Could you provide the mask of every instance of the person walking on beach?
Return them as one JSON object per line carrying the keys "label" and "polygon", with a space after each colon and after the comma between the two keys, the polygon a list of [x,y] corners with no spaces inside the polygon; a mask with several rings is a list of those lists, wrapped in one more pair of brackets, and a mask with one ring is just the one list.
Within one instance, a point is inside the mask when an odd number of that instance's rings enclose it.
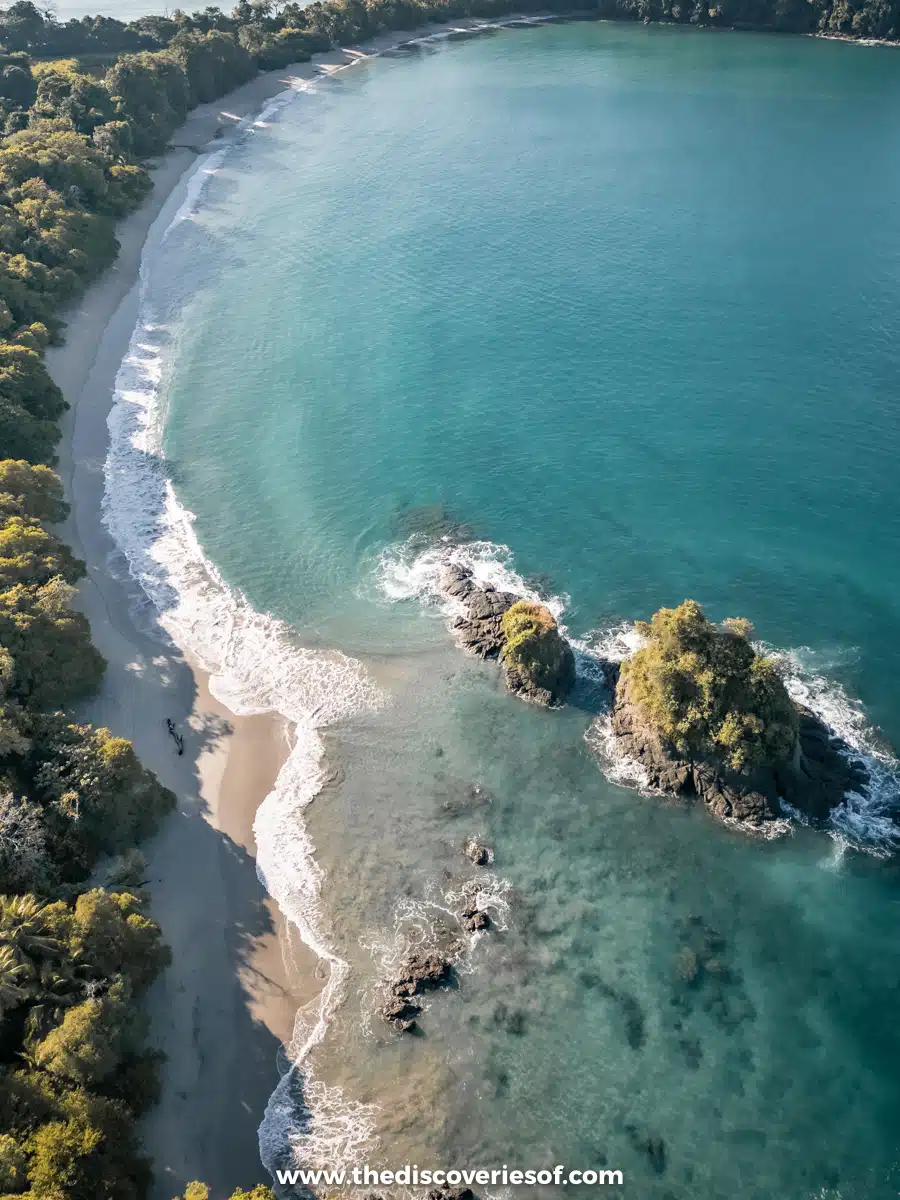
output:
{"label": "person walking on beach", "polygon": [[181,757],[184,753],[184,741],[183,736],[177,732],[175,725],[171,718],[166,718],[166,726],[167,730],[175,742],[177,750],[177,754]]}

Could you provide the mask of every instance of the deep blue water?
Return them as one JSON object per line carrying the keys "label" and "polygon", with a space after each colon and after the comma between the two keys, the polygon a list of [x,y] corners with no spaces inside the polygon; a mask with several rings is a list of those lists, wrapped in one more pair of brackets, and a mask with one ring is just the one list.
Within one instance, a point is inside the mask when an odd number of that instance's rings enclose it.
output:
{"label": "deep blue water", "polygon": [[[713,617],[748,615],[765,642],[792,651],[834,723],[849,729],[857,698],[879,736],[900,745],[900,508],[896,486],[900,252],[900,55],[895,51],[800,39],[594,24],[505,31],[383,58],[337,76],[285,107],[221,163],[194,218],[174,234],[154,283],[161,308],[177,299],[166,385],[166,456],[206,554],[257,609],[288,620],[305,646],[338,648],[363,661],[390,702],[333,727],[325,742],[339,778],[310,809],[332,939],[351,966],[353,986],[313,1064],[318,1079],[374,1106],[382,1161],[622,1167],[631,1196],[879,1199],[898,1195],[897,877],[894,862],[805,829],[772,844],[745,840],[700,813],[675,809],[609,781],[586,740],[589,712],[537,713],[503,694],[492,669],[459,656],[405,537],[403,510],[439,504],[484,541],[509,547],[515,571],[568,598],[564,622],[580,638],[693,595]],[[458,993],[435,1000],[423,1039],[401,1042],[366,1019],[385,948],[424,920],[464,873],[457,846],[472,831],[497,847],[496,876],[511,886],[507,927],[478,944]],[[677,974],[684,952],[711,946],[715,966],[691,987]],[[488,789],[492,803],[460,817],[457,803],[472,780]],[[649,1136],[665,1142],[663,1165],[643,1149]]]}

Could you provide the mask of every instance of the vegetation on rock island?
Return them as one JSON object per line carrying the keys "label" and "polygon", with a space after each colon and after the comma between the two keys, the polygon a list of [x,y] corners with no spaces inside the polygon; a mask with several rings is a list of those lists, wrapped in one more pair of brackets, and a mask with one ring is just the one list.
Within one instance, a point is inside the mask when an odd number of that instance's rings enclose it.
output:
{"label": "vegetation on rock island", "polygon": [[697,602],[688,599],[674,609],[660,608],[649,622],[637,622],[637,629],[646,639],[646,645],[621,667],[621,685],[628,688],[628,697],[677,754],[685,758],[716,758],[735,771],[786,762],[793,754],[798,732],[798,716],[773,659],[756,651],[749,640],[753,627],[743,619],[727,620],[718,626],[708,620]]}
{"label": "vegetation on rock island", "polygon": [[575,665],[573,652],[568,642],[559,632],[556,621],[546,606],[520,599],[504,613],[500,622],[504,641],[501,659],[510,689],[544,702],[559,704],[567,695],[575,679]]}

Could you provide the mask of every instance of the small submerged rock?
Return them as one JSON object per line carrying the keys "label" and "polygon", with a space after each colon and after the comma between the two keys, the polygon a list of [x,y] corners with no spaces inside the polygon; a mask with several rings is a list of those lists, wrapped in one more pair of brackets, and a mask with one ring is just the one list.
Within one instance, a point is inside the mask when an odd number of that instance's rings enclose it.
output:
{"label": "small submerged rock", "polygon": [[665,1174],[667,1165],[667,1155],[665,1141],[660,1137],[641,1130],[633,1124],[628,1124],[625,1129],[629,1139],[636,1150],[646,1156],[654,1172],[659,1175]]}
{"label": "small submerged rock", "polygon": [[451,541],[458,544],[473,540],[474,532],[470,526],[458,520],[455,515],[441,504],[420,506],[404,506],[395,513],[394,521],[396,532],[403,537],[413,537],[426,542]]}
{"label": "small submerged rock", "polygon": [[475,900],[470,900],[460,914],[460,920],[466,930],[470,932],[477,932],[487,930],[491,924],[489,915],[478,908]]}
{"label": "small submerged rock", "polygon": [[471,783],[466,786],[462,793],[444,801],[441,806],[444,812],[453,817],[461,816],[471,811],[485,806],[491,803],[491,796],[482,786],[476,783]]}
{"label": "small submerged rock", "polygon": [[493,851],[473,838],[469,838],[464,844],[463,849],[463,853],[474,865],[481,866],[489,865],[493,860]]}

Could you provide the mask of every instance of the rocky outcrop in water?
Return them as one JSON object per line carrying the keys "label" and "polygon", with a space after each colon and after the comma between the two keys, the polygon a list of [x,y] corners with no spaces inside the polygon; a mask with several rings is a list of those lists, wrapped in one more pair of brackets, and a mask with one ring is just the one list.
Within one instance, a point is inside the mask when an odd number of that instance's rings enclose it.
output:
{"label": "rocky outcrop in water", "polygon": [[733,820],[756,830],[784,815],[782,799],[814,822],[823,822],[849,791],[864,789],[868,777],[861,763],[846,756],[845,747],[813,712],[798,706],[798,730],[795,750],[791,760],[745,772],[732,770],[710,757],[688,759],[678,756],[631,697],[627,678],[621,678],[616,685],[612,714],[612,728],[618,752],[640,763],[652,788],[681,797],[699,799],[719,818]]}
{"label": "rocky outcrop in water", "polygon": [[450,563],[441,574],[440,588],[445,595],[460,602],[466,611],[455,618],[452,627],[463,647],[485,659],[500,658],[508,689],[525,699],[544,705],[557,705],[564,701],[575,680],[574,654],[567,641],[559,632],[553,617],[544,606],[523,600],[512,593],[499,591],[491,585],[478,586],[469,568]]}
{"label": "rocky outcrop in water", "polygon": [[469,932],[479,932],[489,929],[491,924],[489,915],[478,907],[477,901],[474,897],[467,900],[460,914],[460,920],[464,928]]}
{"label": "rocky outcrop in water", "polygon": [[501,618],[501,627],[505,642],[501,655],[507,686],[511,691],[533,702],[545,705],[554,705],[563,702],[575,682],[575,660],[571,646],[559,632],[556,621],[547,607],[520,599]]}
{"label": "rocky outcrop in water", "polygon": [[463,852],[470,862],[478,866],[485,866],[490,864],[493,860],[493,851],[488,847],[479,842],[473,838],[468,838],[463,847]]}
{"label": "rocky outcrop in water", "polygon": [[442,811],[452,817],[460,817],[488,805],[492,802],[490,793],[478,783],[470,783],[449,798],[442,801],[441,806]]}
{"label": "rocky outcrop in water", "polygon": [[458,600],[465,606],[466,612],[453,619],[452,626],[464,648],[485,659],[498,658],[505,643],[501,624],[503,616],[519,598],[513,594],[496,590],[492,585],[478,586],[474,580],[470,568],[450,564],[443,570],[440,583],[441,590],[446,596]]}
{"label": "rocky outcrop in water", "polygon": [[[469,947],[469,942],[448,926],[434,930],[434,941],[430,949],[411,952],[404,959],[394,976],[383,984],[383,1001],[377,1010],[379,1015],[401,1033],[412,1033],[418,1030],[417,1022],[424,1006],[423,996],[430,991],[456,986],[455,965]],[[492,923],[489,913],[481,906],[491,899],[483,883],[476,879],[469,879],[462,885],[462,906],[457,914],[460,928],[468,934],[483,932],[491,928]]]}
{"label": "rocky outcrop in water", "polygon": [[425,544],[432,544],[444,541],[460,544],[474,540],[474,531],[471,526],[462,522],[442,504],[421,506],[403,506],[394,515],[395,532],[399,537],[406,538],[412,537]]}
{"label": "rocky outcrop in water", "polygon": [[413,953],[404,960],[393,980],[387,985],[389,994],[379,1010],[380,1015],[400,1032],[413,1032],[417,1027],[417,1020],[423,1005],[416,998],[429,991],[452,985],[454,977],[454,964],[463,947],[459,942],[453,943],[444,951],[435,950]]}

